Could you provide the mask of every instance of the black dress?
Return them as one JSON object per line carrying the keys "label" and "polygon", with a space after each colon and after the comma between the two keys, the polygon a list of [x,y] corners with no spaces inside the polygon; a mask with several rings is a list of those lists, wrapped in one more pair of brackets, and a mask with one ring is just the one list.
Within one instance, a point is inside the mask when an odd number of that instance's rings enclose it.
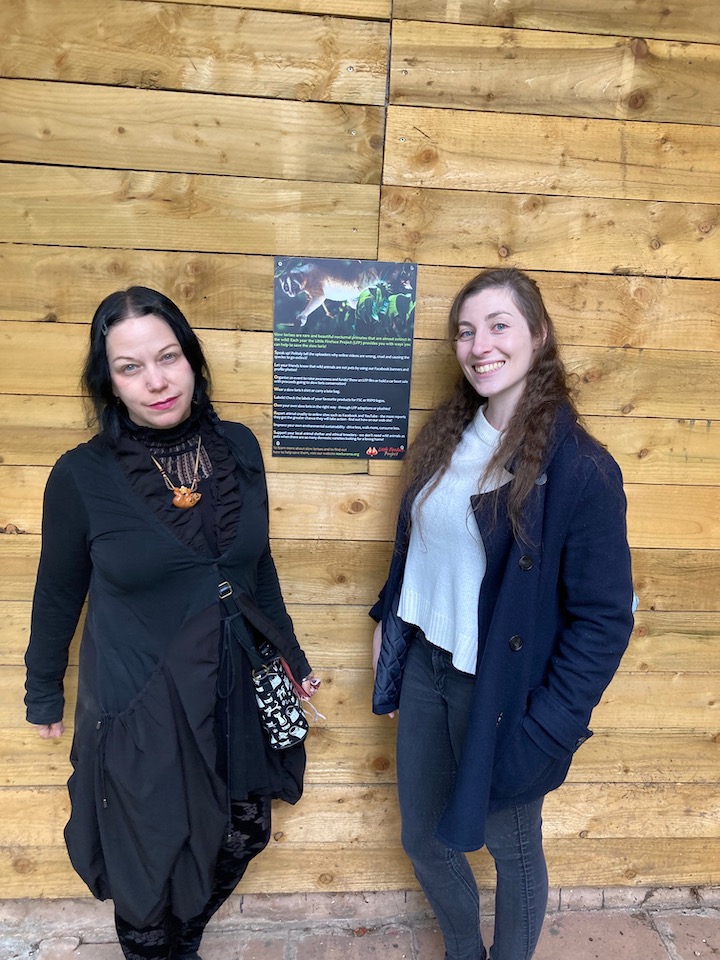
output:
{"label": "black dress", "polygon": [[[296,640],[282,597],[269,546],[267,497],[262,460],[256,438],[241,424],[223,423],[217,427],[202,414],[175,433],[127,429],[115,445],[101,435],[60,457],[47,483],[43,519],[43,544],[34,601],[31,639],[27,654],[27,718],[35,724],[53,723],[63,718],[63,684],[68,648],[87,592],[88,608],[81,649],[70,789],[72,811],[65,835],[72,864],[98,899],[113,898],[117,913],[137,928],[155,923],[168,908],[181,920],[198,915],[209,897],[216,858],[229,820],[230,801],[261,794],[295,803],[301,795],[305,758],[302,746],[279,752],[270,749],[260,724],[242,639],[260,634],[269,636],[301,680],[311,669]],[[201,483],[202,501],[190,510],[177,510],[147,449],[161,443],[194,443],[199,431],[213,472]],[[233,594],[221,603],[218,585],[229,584]]]}

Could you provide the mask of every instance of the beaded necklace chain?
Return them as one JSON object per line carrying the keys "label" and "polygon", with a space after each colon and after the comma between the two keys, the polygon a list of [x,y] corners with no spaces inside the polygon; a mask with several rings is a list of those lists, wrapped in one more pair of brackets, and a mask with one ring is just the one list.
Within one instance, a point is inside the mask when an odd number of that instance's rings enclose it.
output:
{"label": "beaded necklace chain", "polygon": [[180,509],[188,509],[193,507],[200,501],[202,494],[197,491],[198,481],[198,476],[202,438],[200,434],[198,441],[192,480],[190,487],[183,485],[176,486],[172,482],[166,471],[151,453],[151,459],[161,474],[168,490],[173,493],[173,505]]}

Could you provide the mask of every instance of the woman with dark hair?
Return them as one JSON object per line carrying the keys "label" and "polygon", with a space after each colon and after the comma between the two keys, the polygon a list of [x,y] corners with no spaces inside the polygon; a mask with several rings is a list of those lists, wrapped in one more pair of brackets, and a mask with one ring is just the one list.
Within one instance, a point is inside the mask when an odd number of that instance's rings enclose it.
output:
{"label": "woman with dark hair", "polygon": [[295,803],[301,795],[305,761],[302,743],[281,751],[272,749],[260,721],[247,653],[268,639],[286,660],[308,699],[319,686],[297,641],[283,601],[269,545],[267,497],[263,464],[257,441],[244,425],[219,421],[208,396],[209,375],[200,343],[177,305],[153,289],[135,287],[108,295],[94,315],[83,381],[100,429],[94,438],[62,456],[51,472],[45,493],[41,552],[27,655],[27,719],[44,739],[63,735],[64,681],[70,643],[87,593],[88,606],[81,647],[70,782],[71,814],[65,835],[72,864],[97,898],[114,900],[118,937],[127,960],[193,960],[208,920],[237,885],[251,859],[267,845],[273,797]]}
{"label": "woman with dark hair", "polygon": [[375,687],[372,707],[377,714],[398,715],[397,771],[403,845],[440,924],[448,960],[478,960],[487,956],[480,933],[478,889],[464,852],[486,846],[495,862],[497,878],[494,938],[490,960],[531,960],[540,934],[547,902],[548,878],[542,842],[541,815],[544,796],[565,780],[574,752],[590,736],[589,717],[618,666],[631,634],[633,595],[621,473],[615,461],[579,424],[552,324],[535,281],[516,269],[482,271],[459,291],[449,313],[449,335],[461,372],[452,396],[434,410],[410,449],[404,465],[404,490],[389,577],[371,614],[378,622],[374,638]]}

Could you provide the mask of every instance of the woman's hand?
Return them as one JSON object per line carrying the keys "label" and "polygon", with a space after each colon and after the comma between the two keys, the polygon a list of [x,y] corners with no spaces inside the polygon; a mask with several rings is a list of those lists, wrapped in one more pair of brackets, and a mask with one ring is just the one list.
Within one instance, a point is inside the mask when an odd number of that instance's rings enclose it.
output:
{"label": "woman's hand", "polygon": [[307,699],[311,699],[319,689],[321,683],[321,679],[315,677],[313,672],[302,681],[301,685]]}
{"label": "woman's hand", "polygon": [[55,723],[45,725],[39,724],[33,724],[38,734],[41,739],[53,739],[61,737],[65,730],[64,722],[60,721]]}

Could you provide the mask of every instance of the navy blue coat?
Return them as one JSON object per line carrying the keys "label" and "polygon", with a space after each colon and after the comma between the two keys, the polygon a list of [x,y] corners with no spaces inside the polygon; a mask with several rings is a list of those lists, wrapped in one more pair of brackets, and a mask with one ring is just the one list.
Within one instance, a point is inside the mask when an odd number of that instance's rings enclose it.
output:
{"label": "navy blue coat", "polygon": [[[501,492],[497,522],[493,523],[492,494],[472,497],[472,506],[487,554],[487,568],[478,600],[479,645],[475,687],[468,728],[452,794],[440,822],[438,836],[452,848],[468,851],[483,846],[486,812],[538,799],[564,782],[575,750],[591,736],[590,715],[617,669],[631,634],[633,592],[626,529],[626,506],[620,470],[613,458],[577,424],[568,408],[559,412],[543,468],[524,511],[524,543],[514,538],[503,503],[507,489]],[[408,646],[416,629],[396,616],[409,538],[410,502],[402,503],[389,577],[370,615],[383,622],[383,638],[373,698],[373,712],[383,715],[397,708]]]}

